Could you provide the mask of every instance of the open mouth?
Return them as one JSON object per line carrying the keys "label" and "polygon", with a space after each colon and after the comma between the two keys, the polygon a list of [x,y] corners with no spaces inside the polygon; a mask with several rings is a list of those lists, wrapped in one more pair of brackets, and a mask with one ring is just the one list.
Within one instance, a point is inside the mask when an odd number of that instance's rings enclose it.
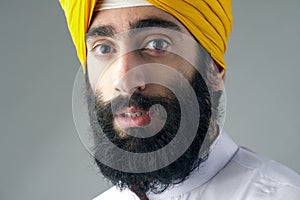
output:
{"label": "open mouth", "polygon": [[147,112],[145,111],[138,111],[140,112],[130,113],[129,112],[123,113],[121,115],[122,117],[126,117],[130,118],[139,117],[147,114]]}
{"label": "open mouth", "polygon": [[118,126],[122,129],[137,127],[141,127],[146,126],[149,124],[150,124],[151,120],[150,112],[148,110],[144,110],[132,107],[128,108],[127,108],[119,112],[115,115],[115,120]]}

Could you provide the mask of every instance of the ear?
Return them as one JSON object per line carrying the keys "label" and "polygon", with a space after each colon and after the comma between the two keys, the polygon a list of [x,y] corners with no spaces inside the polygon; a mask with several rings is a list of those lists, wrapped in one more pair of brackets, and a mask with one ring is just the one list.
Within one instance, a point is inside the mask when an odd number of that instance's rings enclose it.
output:
{"label": "ear", "polygon": [[218,68],[221,78],[222,78],[223,82],[225,82],[226,74],[226,70],[222,67],[220,65],[216,64]]}
{"label": "ear", "polygon": [[218,91],[223,89],[224,87],[224,82],[226,74],[226,70],[222,67],[217,64],[217,63],[212,60],[211,61],[209,64],[208,69],[206,73],[207,79],[209,84],[213,91]]}

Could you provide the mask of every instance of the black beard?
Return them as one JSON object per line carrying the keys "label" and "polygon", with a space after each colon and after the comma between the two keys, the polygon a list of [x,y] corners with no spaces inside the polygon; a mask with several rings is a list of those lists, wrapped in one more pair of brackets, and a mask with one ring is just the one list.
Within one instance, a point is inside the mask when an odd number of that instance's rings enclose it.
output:
{"label": "black beard", "polygon": [[[140,94],[133,94],[130,99],[129,104],[136,107],[147,110],[154,104],[159,104],[163,106],[167,113],[167,117],[165,125],[161,131],[154,136],[147,138],[137,138],[129,135],[121,138],[114,128],[113,123],[114,119],[112,111],[111,102],[105,104],[101,99],[101,94],[96,97],[92,90],[87,76],[86,75],[87,94],[88,106],[91,125],[95,143],[95,161],[103,175],[111,181],[115,185],[121,189],[129,188],[139,196],[144,194],[149,191],[156,193],[161,193],[170,185],[180,183],[187,179],[192,171],[196,169],[203,162],[208,158],[208,152],[199,158],[199,151],[207,134],[211,122],[212,108],[210,94],[206,85],[200,74],[196,73],[191,84],[195,92],[201,110],[200,115],[200,121],[196,135],[188,149],[175,161],[167,166],[158,170],[144,173],[133,173],[120,171],[107,166],[97,159],[97,149],[101,149],[106,148],[107,144],[103,142],[103,137],[107,137],[110,141],[120,148],[130,152],[141,153],[151,152],[160,149],[169,143],[176,135],[180,121],[181,112],[179,102],[171,91],[167,96],[161,97],[147,97]],[[124,102],[128,104],[127,99],[117,98],[113,105],[122,107]],[[107,153],[113,158],[110,159],[118,159],[117,155],[113,155],[113,149],[107,149]],[[141,131],[143,128],[133,128],[127,131]],[[147,166],[147,163],[139,163],[139,164]],[[181,88],[184,95],[185,89]],[[189,98],[187,95],[187,102]]]}
{"label": "black beard", "polygon": [[[122,97],[118,97],[113,100],[113,107],[111,103],[105,103],[100,100],[96,102],[97,112],[96,116],[98,116],[96,122],[100,124],[106,137],[115,145],[120,148],[129,152],[138,153],[146,153],[155,151],[162,148],[170,142],[174,138],[179,127],[180,121],[180,115],[181,113],[179,103],[172,93],[166,97],[147,97],[141,94],[135,93],[129,99]],[[147,128],[141,127],[130,128],[126,129],[126,136],[120,137],[116,130],[113,127],[113,123],[114,118],[111,111],[113,110],[117,111],[121,108],[129,107],[133,107],[138,108],[144,110],[149,110],[152,106],[157,104],[163,106],[167,111],[166,118],[166,124],[158,134],[157,132],[154,136],[145,138],[140,138],[132,136],[135,133],[139,133],[139,135],[148,135],[149,130]],[[98,132],[94,132],[94,139],[98,139],[97,145],[101,144],[100,137]],[[159,109],[155,111],[158,113],[163,113]]]}

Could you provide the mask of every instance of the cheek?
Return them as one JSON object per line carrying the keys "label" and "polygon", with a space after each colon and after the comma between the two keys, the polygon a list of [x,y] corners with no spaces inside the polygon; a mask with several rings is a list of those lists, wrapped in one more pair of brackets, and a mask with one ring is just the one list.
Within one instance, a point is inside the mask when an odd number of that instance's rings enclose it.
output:
{"label": "cheek", "polygon": [[188,81],[192,81],[194,75],[196,71],[196,70],[193,66],[193,65],[188,62],[187,61],[183,59],[178,57],[174,57],[170,63],[169,62],[169,66],[176,70],[179,73],[185,77]]}
{"label": "cheek", "polygon": [[113,93],[113,83],[112,85],[113,79],[112,80],[113,74],[108,74],[104,73],[106,74],[102,76],[100,80],[99,78],[97,85],[96,86],[96,93],[102,92],[102,97],[104,101],[110,101],[112,99]]}
{"label": "cheek", "polygon": [[93,89],[94,93],[98,93],[101,92],[103,100],[107,101],[111,100],[113,93],[113,87],[114,73],[110,68],[102,69],[102,68],[99,64],[96,59],[88,59],[88,75],[92,89]]}

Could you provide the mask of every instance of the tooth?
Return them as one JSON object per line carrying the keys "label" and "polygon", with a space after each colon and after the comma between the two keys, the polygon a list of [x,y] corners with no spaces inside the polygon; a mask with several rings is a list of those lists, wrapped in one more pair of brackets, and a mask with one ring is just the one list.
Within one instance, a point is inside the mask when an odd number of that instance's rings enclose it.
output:
{"label": "tooth", "polygon": [[138,112],[134,113],[124,113],[123,116],[126,117],[138,117],[144,115],[144,113],[142,112]]}

